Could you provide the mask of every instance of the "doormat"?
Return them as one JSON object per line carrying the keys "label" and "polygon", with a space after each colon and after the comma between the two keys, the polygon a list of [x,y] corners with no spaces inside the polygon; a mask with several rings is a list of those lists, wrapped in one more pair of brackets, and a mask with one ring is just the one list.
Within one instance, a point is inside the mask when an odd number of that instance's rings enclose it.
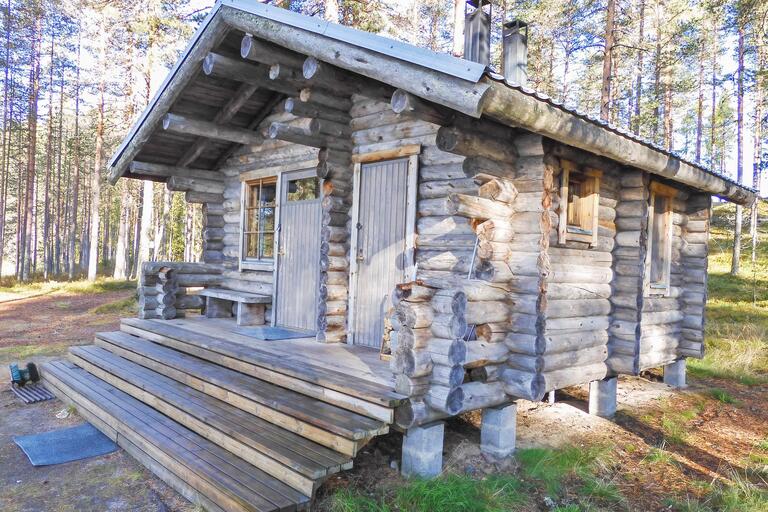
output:
{"label": "doormat", "polygon": [[61,429],[44,433],[13,437],[14,441],[27,456],[34,466],[54,465],[111,453],[117,450],[117,445],[110,439],[88,422],[78,426]]}
{"label": "doormat", "polygon": [[51,392],[46,389],[42,383],[28,383],[23,386],[12,385],[11,389],[14,394],[26,404],[30,404],[48,400],[55,398],[55,397]]}
{"label": "doormat", "polygon": [[238,333],[255,337],[262,340],[278,340],[304,338],[309,337],[313,337],[315,333],[304,331],[299,331],[281,327],[259,326],[258,327],[238,328]]}

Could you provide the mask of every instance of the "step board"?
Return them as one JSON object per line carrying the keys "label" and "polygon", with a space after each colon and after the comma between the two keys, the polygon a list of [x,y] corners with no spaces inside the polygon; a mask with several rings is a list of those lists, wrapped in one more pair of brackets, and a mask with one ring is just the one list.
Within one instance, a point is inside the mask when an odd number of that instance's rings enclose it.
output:
{"label": "step board", "polygon": [[239,409],[225,402],[212,397],[96,346],[70,347],[70,358],[75,364],[104,381],[142,401],[174,420],[222,447],[304,494],[311,496],[327,475],[352,467],[352,462],[350,458]]}
{"label": "step board", "polygon": [[246,375],[214,364],[123,332],[96,333],[96,344],[123,358],[158,372],[179,382],[224,401],[268,421],[348,456],[355,456],[358,450],[371,438],[388,432],[388,425],[382,422]]}
{"label": "step board", "polygon": [[41,365],[41,372],[46,385],[62,400],[75,406],[78,412],[159,477],[193,502],[210,511],[223,512],[259,512],[301,510],[309,509],[310,497],[302,494],[141,402],[67,361],[55,361]]}
{"label": "step board", "polygon": [[162,321],[131,319],[122,319],[121,331],[128,333],[243,373],[294,391],[379,420],[389,424],[393,422],[394,408],[406,398],[389,387],[369,381],[355,378],[345,373],[314,365],[300,358],[301,354],[291,357],[248,346],[180,328]]}

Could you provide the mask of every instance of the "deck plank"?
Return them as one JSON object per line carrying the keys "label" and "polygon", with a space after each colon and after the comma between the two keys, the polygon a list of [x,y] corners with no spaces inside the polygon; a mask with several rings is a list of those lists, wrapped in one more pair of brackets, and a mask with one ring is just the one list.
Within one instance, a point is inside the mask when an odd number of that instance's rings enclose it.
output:
{"label": "deck plank", "polygon": [[[276,354],[223,339],[178,327],[167,322],[155,322],[151,320],[124,319],[121,324],[121,330],[208,360],[241,371],[242,365],[230,366],[239,362],[269,371],[271,376],[276,373],[319,386],[329,391],[333,391],[377,405],[392,408],[399,404],[405,397],[395,392],[391,387],[356,379],[344,373],[313,365],[295,354],[290,357],[280,354]],[[264,372],[255,372],[259,375],[246,371],[244,372],[261,379]],[[273,383],[283,385],[272,378],[263,378]],[[225,357],[208,357],[214,354]],[[392,422],[384,416],[383,421]]]}
{"label": "deck plank", "polygon": [[43,366],[43,377],[59,390],[76,394],[79,398],[70,396],[79,406],[109,425],[122,436],[127,438],[182,480],[227,509],[257,511],[288,510],[307,503],[308,498],[260,470],[246,463],[220,447],[165,417],[150,407],[70,363],[54,362]]}
{"label": "deck plank", "polygon": [[[389,429],[384,423],[272,384],[179,352],[123,332],[96,333],[96,344],[118,355],[156,371],[163,371],[165,375],[201,391],[233,404],[249,408],[248,412],[280,424],[284,428],[289,424],[293,430],[320,438],[318,442],[335,449],[345,440],[359,440],[386,433]],[[278,412],[274,414],[262,411],[265,407]],[[338,450],[353,456],[354,452]],[[319,429],[316,433],[312,427]]]}
{"label": "deck plank", "polygon": [[352,464],[346,457],[216,399],[187,387],[131,362],[122,359],[99,347],[73,347],[71,352],[77,364],[102,379],[143,401],[214,442],[229,450],[240,454],[243,458],[304,493],[311,494],[314,489],[314,481]]}

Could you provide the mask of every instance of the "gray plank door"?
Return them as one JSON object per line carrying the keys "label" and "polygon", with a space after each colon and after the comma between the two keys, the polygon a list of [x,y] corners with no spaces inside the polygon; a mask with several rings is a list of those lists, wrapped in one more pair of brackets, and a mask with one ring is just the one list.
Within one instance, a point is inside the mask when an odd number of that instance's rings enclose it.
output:
{"label": "gray plank door", "polygon": [[350,329],[354,344],[375,347],[381,347],[384,330],[384,320],[391,306],[390,295],[396,284],[404,282],[406,274],[406,209],[408,186],[408,158],[365,164],[360,167],[357,223],[353,228],[357,229],[356,246],[351,254],[356,258],[356,271],[355,275],[353,316]]}
{"label": "gray plank door", "polygon": [[314,170],[285,173],[282,176],[280,196],[277,279],[274,308],[275,325],[315,333],[317,318],[317,292],[319,284],[319,266],[321,213],[320,184]]}

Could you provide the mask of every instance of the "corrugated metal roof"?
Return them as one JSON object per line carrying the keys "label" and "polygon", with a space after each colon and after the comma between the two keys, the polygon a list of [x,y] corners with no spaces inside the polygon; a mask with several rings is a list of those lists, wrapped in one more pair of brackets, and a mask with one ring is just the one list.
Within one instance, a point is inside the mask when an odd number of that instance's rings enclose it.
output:
{"label": "corrugated metal roof", "polygon": [[293,12],[286,9],[250,0],[220,0],[216,5],[228,6],[281,23],[315,33],[421,66],[472,82],[478,82],[485,71],[485,65],[448,55],[436,52],[375,34],[326,21],[322,19]]}
{"label": "corrugated metal roof", "polygon": [[531,88],[509,81],[490,66],[485,72],[486,76],[511,88],[549,104],[561,110],[604,128],[617,134],[641,144],[666,155],[718,177],[729,183],[754,192],[758,192],[752,188],[739,183],[729,176],[687,158],[679,152],[670,151],[647,139],[639,136],[621,127],[616,126],[586,112],[565,104]]}
{"label": "corrugated metal roof", "polygon": [[510,83],[494,70],[483,65],[377,35],[362,31],[252,0],[218,0],[205,20],[198,29],[183,54],[170,72],[154,97],[110,161],[110,167],[115,165],[125,149],[137,132],[149,112],[155,105],[175,76],[177,71],[223,5],[280,23],[321,35],[419,66],[473,83],[477,83],[486,76],[507,86],[605,129],[720,178],[729,183],[754,193],[754,189],[740,184],[731,178],[695,162],[690,161],[677,152],[671,152],[622,128],[610,124],[594,116],[563,104],[546,95],[518,84]]}

